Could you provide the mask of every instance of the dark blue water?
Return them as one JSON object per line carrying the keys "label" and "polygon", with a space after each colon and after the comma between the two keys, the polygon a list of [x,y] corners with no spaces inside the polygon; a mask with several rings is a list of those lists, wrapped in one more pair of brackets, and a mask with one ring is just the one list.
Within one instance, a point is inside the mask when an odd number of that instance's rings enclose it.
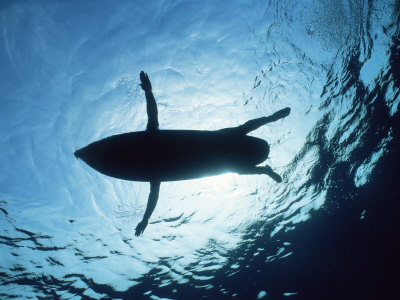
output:
{"label": "dark blue water", "polygon": [[[365,299],[395,299],[399,297],[400,239],[399,144],[400,38],[399,1],[258,1],[188,1],[148,3],[144,1],[67,1],[4,1],[0,6],[0,91],[0,171],[0,299]],[[267,163],[285,179],[279,185],[264,176],[241,176],[233,174],[182,182],[162,183],[158,205],[143,236],[134,237],[134,228],[143,216],[149,188],[147,183],[124,182],[101,175],[74,158],[75,150],[93,141],[113,134],[144,129],[146,124],[144,95],[138,86],[141,69],[149,73],[158,105],[160,127],[166,129],[217,129],[240,124],[250,119],[266,115],[289,105],[292,109],[291,116],[259,129],[253,134],[269,141],[272,150]]]}

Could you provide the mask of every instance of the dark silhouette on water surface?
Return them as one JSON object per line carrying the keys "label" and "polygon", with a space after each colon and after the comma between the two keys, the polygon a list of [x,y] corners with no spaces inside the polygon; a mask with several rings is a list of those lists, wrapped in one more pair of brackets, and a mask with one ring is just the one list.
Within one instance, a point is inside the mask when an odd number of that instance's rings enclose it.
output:
{"label": "dark silhouette on water surface", "polygon": [[249,136],[246,134],[265,124],[276,121],[289,115],[290,108],[285,108],[268,117],[263,117],[251,120],[240,126],[213,131],[185,130],[159,130],[157,105],[152,92],[152,87],[147,74],[142,71],[140,74],[141,86],[146,96],[148,121],[146,130],[116,135],[94,142],[83,148],[76,151],[73,155],[83,160],[90,166],[101,173],[109,176],[125,180],[150,182],[150,192],[146,210],[142,221],[137,225],[135,235],[139,236],[145,229],[157,203],[161,182],[192,179],[232,172],[240,174],[264,174],[268,175],[277,182],[282,182],[281,177],[268,166],[256,166],[267,159],[269,152],[269,146],[267,142],[261,139]]}

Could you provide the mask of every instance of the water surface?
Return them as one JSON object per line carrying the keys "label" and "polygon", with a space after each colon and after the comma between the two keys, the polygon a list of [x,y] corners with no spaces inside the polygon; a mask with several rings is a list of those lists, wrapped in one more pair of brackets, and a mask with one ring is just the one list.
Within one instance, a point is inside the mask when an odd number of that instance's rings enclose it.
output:
{"label": "water surface", "polygon": [[[0,58],[1,62],[0,159],[0,292],[1,298],[124,299],[232,299],[278,299],[282,297],[314,299],[364,299],[395,295],[399,280],[391,275],[399,266],[398,179],[395,167],[399,165],[399,2],[391,1],[183,1],[150,3],[138,0],[113,3],[106,1],[5,1],[0,7]],[[268,164],[285,179],[278,185],[266,176],[242,176],[231,174],[182,182],[162,183],[158,205],[143,236],[135,238],[134,229],[144,213],[149,187],[146,183],[126,182],[101,175],[74,158],[73,152],[93,141],[115,134],[145,129],[147,120],[144,95],[138,84],[141,69],[149,73],[158,105],[160,126],[164,129],[195,129],[212,130],[241,124],[249,119],[268,115],[286,106],[293,108],[290,117],[261,128],[252,134],[269,141],[271,148]]]}

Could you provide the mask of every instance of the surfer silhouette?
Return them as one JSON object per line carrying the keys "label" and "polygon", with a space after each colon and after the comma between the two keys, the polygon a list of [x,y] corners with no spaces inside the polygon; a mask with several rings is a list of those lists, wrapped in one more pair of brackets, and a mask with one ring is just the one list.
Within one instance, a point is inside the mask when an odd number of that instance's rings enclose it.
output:
{"label": "surfer silhouette", "polygon": [[276,121],[289,115],[291,111],[288,107],[278,111],[270,116],[251,120],[239,126],[212,131],[190,130],[159,130],[157,105],[152,90],[152,86],[147,74],[142,71],[140,75],[141,85],[146,97],[148,121],[146,130],[115,135],[92,143],[76,151],[74,155],[102,174],[125,180],[150,182],[150,192],[145,212],[142,220],[135,229],[135,235],[138,236],[143,233],[157,204],[161,182],[192,179],[232,172],[240,174],[266,174],[278,183],[282,181],[281,177],[273,171],[269,165],[257,166],[267,159],[269,152],[269,145],[265,140],[246,135],[250,132],[268,123]]}

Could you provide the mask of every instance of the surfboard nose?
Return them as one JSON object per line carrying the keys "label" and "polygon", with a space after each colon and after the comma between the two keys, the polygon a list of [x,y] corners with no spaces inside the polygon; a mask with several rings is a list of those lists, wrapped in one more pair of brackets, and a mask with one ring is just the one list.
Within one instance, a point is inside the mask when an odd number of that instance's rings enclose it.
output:
{"label": "surfboard nose", "polygon": [[102,168],[104,164],[104,160],[103,156],[104,152],[104,147],[103,143],[99,142],[95,142],[75,151],[74,154],[75,157],[82,160],[88,165],[96,170],[101,172]]}
{"label": "surfboard nose", "polygon": [[85,146],[87,147],[84,147],[75,151],[74,154],[74,156],[78,159],[80,159],[87,163],[90,161],[90,149],[86,149],[89,147]]}
{"label": "surfboard nose", "polygon": [[78,150],[74,152],[74,156],[78,159],[80,158],[79,153],[80,150]]}
{"label": "surfboard nose", "polygon": [[75,151],[74,154],[74,156],[78,159],[80,159],[87,163],[91,160],[90,157],[91,152],[89,148],[89,146],[85,146],[87,147],[84,147]]}

